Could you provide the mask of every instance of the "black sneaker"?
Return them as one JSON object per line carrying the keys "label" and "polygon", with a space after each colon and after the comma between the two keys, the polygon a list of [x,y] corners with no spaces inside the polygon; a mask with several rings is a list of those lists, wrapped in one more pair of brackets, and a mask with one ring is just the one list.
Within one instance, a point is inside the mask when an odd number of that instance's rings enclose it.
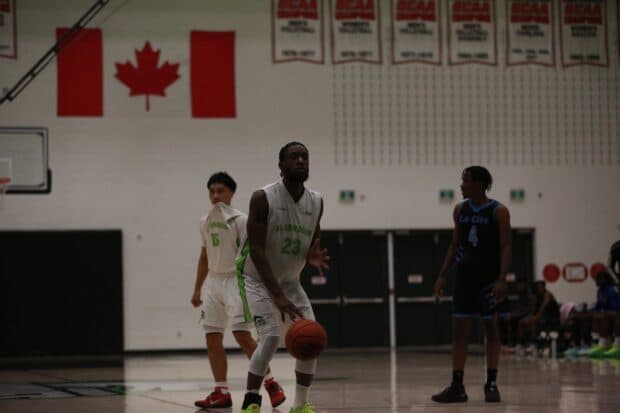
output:
{"label": "black sneaker", "polygon": [[491,403],[497,403],[501,401],[500,394],[497,386],[494,382],[489,384],[485,384],[484,389],[485,397],[485,401]]}
{"label": "black sneaker", "polygon": [[262,398],[259,394],[247,392],[244,397],[244,400],[242,404],[242,408],[241,412],[250,412],[255,411],[260,412],[260,408],[262,400]]}
{"label": "black sneaker", "polygon": [[460,386],[452,384],[441,392],[432,396],[432,400],[439,403],[462,403],[467,401],[468,399],[464,386]]}

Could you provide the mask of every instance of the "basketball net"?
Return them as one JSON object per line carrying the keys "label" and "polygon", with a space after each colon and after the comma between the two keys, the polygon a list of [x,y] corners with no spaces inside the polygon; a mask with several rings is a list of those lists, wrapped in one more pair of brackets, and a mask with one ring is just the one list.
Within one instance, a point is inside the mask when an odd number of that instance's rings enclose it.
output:
{"label": "basketball net", "polygon": [[11,178],[9,177],[0,177],[0,210],[4,210],[4,198],[7,190],[11,182]]}

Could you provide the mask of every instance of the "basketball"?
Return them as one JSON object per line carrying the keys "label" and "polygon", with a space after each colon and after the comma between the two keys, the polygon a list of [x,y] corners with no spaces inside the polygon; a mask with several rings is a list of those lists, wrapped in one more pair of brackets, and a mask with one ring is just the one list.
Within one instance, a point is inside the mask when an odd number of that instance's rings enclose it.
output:
{"label": "basketball", "polygon": [[286,336],[285,341],[288,352],[297,359],[302,360],[310,360],[315,358],[326,348],[327,342],[327,335],[325,330],[318,322],[310,320],[296,320],[288,330]]}

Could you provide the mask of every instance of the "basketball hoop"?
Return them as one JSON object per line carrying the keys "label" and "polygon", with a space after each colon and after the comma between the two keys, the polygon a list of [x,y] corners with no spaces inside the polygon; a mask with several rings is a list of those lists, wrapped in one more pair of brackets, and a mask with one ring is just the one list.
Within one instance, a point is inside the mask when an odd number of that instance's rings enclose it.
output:
{"label": "basketball hoop", "polygon": [[9,186],[11,182],[11,178],[9,177],[0,177],[0,210],[4,210],[4,197]]}

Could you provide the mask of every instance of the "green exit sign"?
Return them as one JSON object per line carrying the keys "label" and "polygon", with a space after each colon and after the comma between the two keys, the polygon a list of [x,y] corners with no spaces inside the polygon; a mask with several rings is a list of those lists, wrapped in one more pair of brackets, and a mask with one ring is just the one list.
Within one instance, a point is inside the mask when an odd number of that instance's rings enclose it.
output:
{"label": "green exit sign", "polygon": [[355,198],[355,191],[353,190],[340,190],[339,194],[339,198],[340,202],[349,203],[350,203],[354,202]]}
{"label": "green exit sign", "polygon": [[511,189],[510,192],[510,200],[513,202],[523,202],[525,198],[525,191],[522,189]]}
{"label": "green exit sign", "polygon": [[442,203],[452,203],[454,200],[454,190],[450,189],[441,189],[439,192],[439,201]]}

